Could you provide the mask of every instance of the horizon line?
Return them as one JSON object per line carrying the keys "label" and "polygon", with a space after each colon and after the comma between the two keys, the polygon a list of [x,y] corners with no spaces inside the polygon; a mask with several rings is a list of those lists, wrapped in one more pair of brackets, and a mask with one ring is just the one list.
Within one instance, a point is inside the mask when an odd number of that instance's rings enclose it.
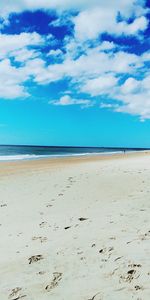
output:
{"label": "horizon line", "polygon": [[24,144],[0,144],[0,146],[5,147],[13,146],[16,147],[35,147],[56,148],[56,147],[59,148],[96,148],[107,149],[105,148],[110,149],[125,149],[146,150],[150,150],[150,147],[132,147],[120,146],[122,147],[116,146],[78,146],[62,145],[40,145]]}

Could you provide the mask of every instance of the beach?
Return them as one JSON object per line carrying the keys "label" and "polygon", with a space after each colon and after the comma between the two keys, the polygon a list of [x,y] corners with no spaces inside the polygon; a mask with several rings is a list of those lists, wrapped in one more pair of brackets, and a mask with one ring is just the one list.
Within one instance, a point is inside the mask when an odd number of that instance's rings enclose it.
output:
{"label": "beach", "polygon": [[31,300],[135,300],[150,300],[150,226],[149,222],[150,206],[150,152],[119,154],[107,156],[66,158],[11,162],[0,162],[0,292],[0,300],[16,300],[20,299]]}

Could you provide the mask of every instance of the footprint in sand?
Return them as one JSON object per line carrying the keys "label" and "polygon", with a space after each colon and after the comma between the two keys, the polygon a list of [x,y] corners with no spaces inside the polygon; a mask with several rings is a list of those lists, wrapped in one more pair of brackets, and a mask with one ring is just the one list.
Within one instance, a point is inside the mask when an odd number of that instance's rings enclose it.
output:
{"label": "footprint in sand", "polygon": [[103,248],[99,250],[100,251],[98,252],[103,254],[104,253],[113,251],[115,249],[112,247],[108,247],[110,248]]}
{"label": "footprint in sand", "polygon": [[68,181],[72,183],[73,181],[73,177],[69,177],[68,180]]}
{"label": "footprint in sand", "polygon": [[48,207],[52,207],[54,205],[50,204],[48,204],[46,205],[47,209]]}
{"label": "footprint in sand", "polygon": [[14,300],[18,300],[22,298],[26,297],[26,295],[21,295],[22,288],[18,287],[17,287],[13,289],[12,290],[9,296],[9,299]]}
{"label": "footprint in sand", "polygon": [[47,222],[44,222],[44,221],[39,224],[39,225],[41,228],[47,225]]}
{"label": "footprint in sand", "polygon": [[144,240],[149,239],[150,235],[150,230],[144,234],[140,234],[137,240],[139,239],[140,240]]}
{"label": "footprint in sand", "polygon": [[43,259],[43,256],[41,255],[35,255],[31,256],[28,260],[29,260],[29,264],[31,264],[35,262],[37,262]]}
{"label": "footprint in sand", "polygon": [[101,261],[106,262],[107,262],[107,260],[111,257],[112,253],[112,252],[114,249],[114,247],[110,247],[108,248],[103,248],[99,250],[99,253],[104,255],[101,260]]}
{"label": "footprint in sand", "polygon": [[1,204],[0,207],[7,207],[7,204]]}
{"label": "footprint in sand", "polygon": [[121,275],[120,278],[122,281],[126,282],[131,283],[133,279],[136,279],[140,276],[136,273],[138,272],[134,269],[130,269],[125,275]]}
{"label": "footprint in sand", "polygon": [[117,237],[113,236],[108,239],[112,240],[116,240],[116,238]]}
{"label": "footprint in sand", "polygon": [[141,290],[143,290],[143,287],[138,285],[135,285],[134,287],[136,291]]}
{"label": "footprint in sand", "polygon": [[129,264],[128,266],[129,268],[133,268],[137,267],[137,268],[141,267],[141,264],[136,264],[132,263],[134,264]]}
{"label": "footprint in sand", "polygon": [[38,237],[34,236],[35,237],[32,237],[33,242],[34,240],[38,240],[42,243],[47,241],[47,237],[43,237],[39,236]]}
{"label": "footprint in sand", "polygon": [[51,282],[50,281],[50,285],[49,283],[45,288],[46,291],[49,292],[54,288],[57,286],[58,286],[59,281],[62,279],[62,273],[58,272],[54,272],[53,274],[53,278]]}

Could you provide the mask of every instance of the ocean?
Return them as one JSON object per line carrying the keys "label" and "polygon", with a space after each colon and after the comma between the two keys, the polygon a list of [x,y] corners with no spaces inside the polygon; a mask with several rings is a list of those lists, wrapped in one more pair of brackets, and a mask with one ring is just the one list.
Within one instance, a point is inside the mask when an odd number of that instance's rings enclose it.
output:
{"label": "ocean", "polygon": [[73,156],[94,155],[119,153],[125,151],[141,151],[146,150],[148,149],[134,148],[118,148],[96,147],[70,147],[40,146],[24,146],[16,145],[18,146],[10,145],[0,145],[0,161],[4,161],[23,160],[38,159],[50,157],[48,158],[54,158],[68,156]]}

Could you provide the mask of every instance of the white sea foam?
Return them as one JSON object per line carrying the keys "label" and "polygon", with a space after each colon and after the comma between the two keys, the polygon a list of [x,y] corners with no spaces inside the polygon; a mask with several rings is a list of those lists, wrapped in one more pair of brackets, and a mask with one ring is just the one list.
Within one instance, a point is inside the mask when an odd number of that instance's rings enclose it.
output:
{"label": "white sea foam", "polygon": [[27,160],[34,160],[44,158],[50,158],[67,157],[85,156],[89,156],[106,155],[110,155],[115,154],[122,153],[122,151],[112,151],[110,152],[97,152],[93,153],[89,152],[85,153],[74,153],[60,154],[42,155],[31,154],[15,155],[0,155],[0,161],[10,161]]}
{"label": "white sea foam", "polygon": [[0,161],[5,161],[20,160],[32,159],[36,158],[36,155],[31,155],[25,154],[27,155],[4,155],[0,156]]}

